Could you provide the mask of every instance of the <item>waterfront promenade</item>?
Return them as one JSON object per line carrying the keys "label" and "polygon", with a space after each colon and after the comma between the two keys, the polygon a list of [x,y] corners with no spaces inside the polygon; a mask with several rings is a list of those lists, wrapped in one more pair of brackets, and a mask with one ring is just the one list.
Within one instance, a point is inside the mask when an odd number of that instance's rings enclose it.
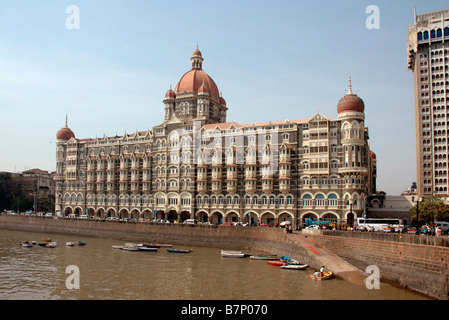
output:
{"label": "waterfront promenade", "polygon": [[178,224],[159,224],[144,222],[121,222],[86,219],[60,219],[2,215],[0,219],[0,229],[66,234],[113,239],[121,239],[126,241],[159,242],[197,246],[234,249],[248,249],[290,256],[317,269],[324,265],[329,270],[333,272],[337,277],[362,286],[367,275],[364,271],[368,266],[375,265],[380,269],[382,280],[438,299],[448,300],[448,273],[449,249],[444,241],[440,245],[432,244],[416,244],[410,240],[421,236],[351,232],[337,232],[317,230],[288,233],[278,228],[266,228],[227,226],[213,226]]}

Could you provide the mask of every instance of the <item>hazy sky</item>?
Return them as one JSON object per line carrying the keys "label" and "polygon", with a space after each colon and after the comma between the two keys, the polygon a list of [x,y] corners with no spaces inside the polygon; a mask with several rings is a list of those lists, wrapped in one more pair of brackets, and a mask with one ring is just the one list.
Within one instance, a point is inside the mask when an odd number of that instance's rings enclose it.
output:
{"label": "hazy sky", "polygon": [[[229,1],[73,0],[69,1],[55,0],[4,0],[0,4],[0,171],[17,172],[32,168],[55,171],[55,148],[56,132],[65,125],[66,114],[77,138],[94,138],[147,130],[162,122],[164,109],[162,101],[171,84],[174,88],[182,75],[191,68],[190,58],[197,44],[204,57],[203,68],[215,81],[227,102],[229,121],[247,123],[309,118],[317,112],[333,118],[337,117],[337,103],[347,90],[349,72],[352,78],[353,89],[365,102],[366,124],[369,128],[370,144],[378,159],[378,189],[398,195],[416,180],[413,73],[407,69],[407,26],[413,23],[414,6],[419,14],[449,8],[447,1],[358,1],[279,1],[249,0]],[[71,4],[79,8],[79,29],[67,28],[73,25],[74,11],[66,11]],[[374,4],[379,10],[378,20],[366,9]],[[378,29],[367,29],[366,21],[372,23],[379,22]]]}

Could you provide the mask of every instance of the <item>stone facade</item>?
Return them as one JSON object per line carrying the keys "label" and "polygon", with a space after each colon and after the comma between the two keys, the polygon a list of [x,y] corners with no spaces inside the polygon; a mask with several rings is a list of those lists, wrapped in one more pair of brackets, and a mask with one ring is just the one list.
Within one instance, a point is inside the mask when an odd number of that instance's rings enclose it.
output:
{"label": "stone facade", "polygon": [[189,218],[218,224],[232,222],[275,225],[289,219],[295,226],[307,218],[335,221],[352,224],[355,218],[363,214],[367,197],[375,192],[376,159],[368,144],[368,130],[365,126],[364,102],[352,90],[350,81],[348,93],[337,104],[338,118],[333,119],[317,113],[310,118],[298,120],[270,121],[263,123],[240,124],[236,122],[226,122],[227,106],[214,81],[202,69],[202,53],[197,48],[192,55],[192,69],[183,75],[174,90],[169,89],[163,101],[165,109],[164,121],[151,130],[120,136],[78,140],[67,125],[57,133],[56,160],[56,212],[64,215],[73,214],[77,215],[86,214],[99,217],[110,217],[181,220]]}

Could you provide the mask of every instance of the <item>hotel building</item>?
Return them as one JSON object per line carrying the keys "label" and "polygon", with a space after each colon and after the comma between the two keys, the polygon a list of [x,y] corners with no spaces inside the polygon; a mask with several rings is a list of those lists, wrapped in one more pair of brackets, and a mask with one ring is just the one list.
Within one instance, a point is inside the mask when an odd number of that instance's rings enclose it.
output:
{"label": "hotel building", "polygon": [[56,147],[56,213],[108,217],[183,220],[189,218],[213,223],[236,222],[275,225],[288,219],[295,225],[308,220],[330,220],[351,224],[365,212],[366,198],[376,190],[376,155],[370,150],[368,130],[365,126],[364,101],[352,92],[351,79],[348,91],[337,104],[338,117],[334,119],[317,113],[309,118],[297,120],[268,121],[263,123],[240,124],[236,122],[226,122],[228,107],[215,82],[203,69],[203,56],[197,48],[191,58],[191,69],[182,76],[174,90],[168,90],[163,101],[165,113],[162,123],[151,130],[111,137],[78,139],[68,125],[58,131]]}
{"label": "hotel building", "polygon": [[414,25],[409,25],[407,49],[408,59],[408,68],[414,72],[415,111],[416,125],[417,167],[417,189],[418,197],[441,196],[448,197],[448,126],[449,106],[448,102],[449,78],[448,58],[449,42],[449,9],[439,11],[418,15],[414,14]]}

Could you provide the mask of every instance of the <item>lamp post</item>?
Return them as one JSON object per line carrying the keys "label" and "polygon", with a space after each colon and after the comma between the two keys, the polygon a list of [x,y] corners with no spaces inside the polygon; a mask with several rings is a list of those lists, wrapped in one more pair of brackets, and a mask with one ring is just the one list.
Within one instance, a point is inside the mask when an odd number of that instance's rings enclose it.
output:
{"label": "lamp post", "polygon": [[[416,234],[419,234],[419,202],[423,200],[421,198],[417,198],[416,201],[416,227],[417,229]],[[412,201],[414,204],[414,196],[412,196]]]}

